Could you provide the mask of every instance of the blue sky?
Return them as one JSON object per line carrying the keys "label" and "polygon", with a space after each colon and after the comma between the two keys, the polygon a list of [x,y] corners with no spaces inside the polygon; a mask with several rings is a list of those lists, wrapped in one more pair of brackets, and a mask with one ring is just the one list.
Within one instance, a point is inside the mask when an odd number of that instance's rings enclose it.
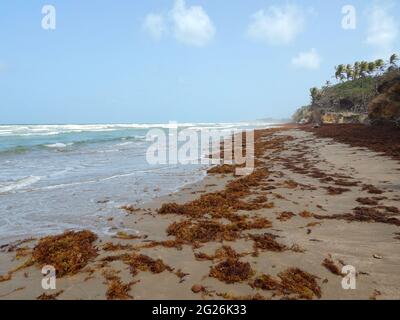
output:
{"label": "blue sky", "polygon": [[[139,1],[117,0],[56,1],[20,0],[2,0],[0,6],[0,123],[133,123],[178,121],[183,122],[224,122],[257,119],[267,117],[289,117],[299,106],[309,103],[309,87],[323,85],[332,75],[334,65],[363,59],[386,58],[391,53],[400,51],[399,35],[400,4],[395,1],[337,0],[272,1],[260,0],[153,0]],[[356,29],[342,29],[342,7],[349,4],[356,9]],[[43,5],[52,5],[56,10],[56,30],[42,29]]]}

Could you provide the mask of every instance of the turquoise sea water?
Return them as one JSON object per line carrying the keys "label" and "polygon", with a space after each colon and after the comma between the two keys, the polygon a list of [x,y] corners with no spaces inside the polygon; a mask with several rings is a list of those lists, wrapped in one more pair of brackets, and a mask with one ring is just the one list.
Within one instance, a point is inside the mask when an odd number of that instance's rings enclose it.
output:
{"label": "turquoise sea water", "polygon": [[[150,165],[146,160],[145,153],[152,142],[145,138],[149,130],[156,128],[163,130],[168,134],[169,124],[106,124],[102,125],[0,125],[0,243],[16,238],[49,234],[61,232],[67,229],[90,229],[99,233],[112,233],[118,226],[124,213],[118,208],[122,205],[145,202],[155,197],[179,190],[183,185],[196,182],[204,177],[207,166],[199,164],[183,165],[178,164]],[[186,129],[197,132],[208,129],[218,130],[227,134],[234,128],[248,129],[269,126],[264,123],[241,123],[219,124],[180,124],[178,130]],[[107,221],[110,216],[114,217],[113,226]]]}

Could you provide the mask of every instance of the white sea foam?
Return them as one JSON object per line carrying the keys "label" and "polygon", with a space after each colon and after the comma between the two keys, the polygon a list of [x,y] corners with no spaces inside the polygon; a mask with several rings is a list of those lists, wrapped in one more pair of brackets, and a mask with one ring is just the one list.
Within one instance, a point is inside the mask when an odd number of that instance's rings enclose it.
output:
{"label": "white sea foam", "polygon": [[133,144],[133,142],[123,142],[125,143],[120,143],[116,145],[118,146],[125,146]]}
{"label": "white sea foam", "polygon": [[13,191],[21,189],[33,184],[37,182],[42,178],[38,176],[29,176],[13,182],[11,184],[0,187],[0,193],[4,193]]}
{"label": "white sea foam", "polygon": [[[80,125],[4,125],[0,125],[0,136],[40,136],[55,135],[69,133],[94,132],[104,132],[128,129],[141,129],[162,128],[164,129],[173,128],[176,124],[170,123],[146,124],[137,124],[134,123],[130,124],[102,124]],[[240,122],[236,123],[181,123],[177,124],[180,128],[202,129],[221,128],[220,129],[250,126],[266,125],[268,124],[256,123],[249,123]]]}
{"label": "white sea foam", "polygon": [[62,143],[55,143],[53,144],[49,144],[45,145],[45,147],[52,148],[65,148],[72,145],[74,143],[66,143],[68,144]]}

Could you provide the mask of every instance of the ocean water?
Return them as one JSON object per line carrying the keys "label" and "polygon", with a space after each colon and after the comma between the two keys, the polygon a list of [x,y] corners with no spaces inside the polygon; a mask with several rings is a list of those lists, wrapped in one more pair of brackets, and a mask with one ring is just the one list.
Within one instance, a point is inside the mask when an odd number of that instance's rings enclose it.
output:
{"label": "ocean water", "polygon": [[[185,165],[178,164],[150,165],[146,159],[146,151],[152,142],[145,138],[149,130],[157,128],[163,130],[168,134],[169,124],[106,124],[102,125],[0,125],[0,243],[28,236],[41,236],[71,230],[89,229],[101,234],[111,234],[119,227],[124,214],[119,208],[123,205],[143,203],[153,198],[177,191],[185,185],[199,181],[204,177],[208,165],[195,164]],[[207,129],[215,129],[227,135],[235,128],[248,129],[270,126],[266,123],[232,123],[214,124],[180,124],[177,131],[185,129],[197,132]],[[112,224],[107,220],[114,217]]]}

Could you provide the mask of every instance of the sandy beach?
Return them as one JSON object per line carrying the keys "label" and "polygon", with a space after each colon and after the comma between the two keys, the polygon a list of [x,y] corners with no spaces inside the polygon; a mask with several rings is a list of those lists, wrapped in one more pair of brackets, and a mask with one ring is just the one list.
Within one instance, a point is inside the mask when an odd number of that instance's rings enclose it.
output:
{"label": "sandy beach", "polygon": [[[400,165],[395,155],[385,154],[369,148],[346,144],[330,138],[316,135],[312,129],[302,130],[294,126],[256,131],[256,168],[250,176],[236,177],[232,166],[215,167],[205,179],[168,196],[156,199],[138,208],[133,206],[120,209],[127,214],[120,229],[133,228],[141,232],[133,235],[120,231],[116,237],[105,238],[86,232],[39,239],[28,239],[2,246],[0,256],[0,299],[265,299],[400,299],[400,184]],[[57,290],[44,290],[41,285],[43,277],[41,270],[42,265],[55,265],[57,270]],[[344,266],[354,266],[356,289],[345,290],[342,285]]]}

